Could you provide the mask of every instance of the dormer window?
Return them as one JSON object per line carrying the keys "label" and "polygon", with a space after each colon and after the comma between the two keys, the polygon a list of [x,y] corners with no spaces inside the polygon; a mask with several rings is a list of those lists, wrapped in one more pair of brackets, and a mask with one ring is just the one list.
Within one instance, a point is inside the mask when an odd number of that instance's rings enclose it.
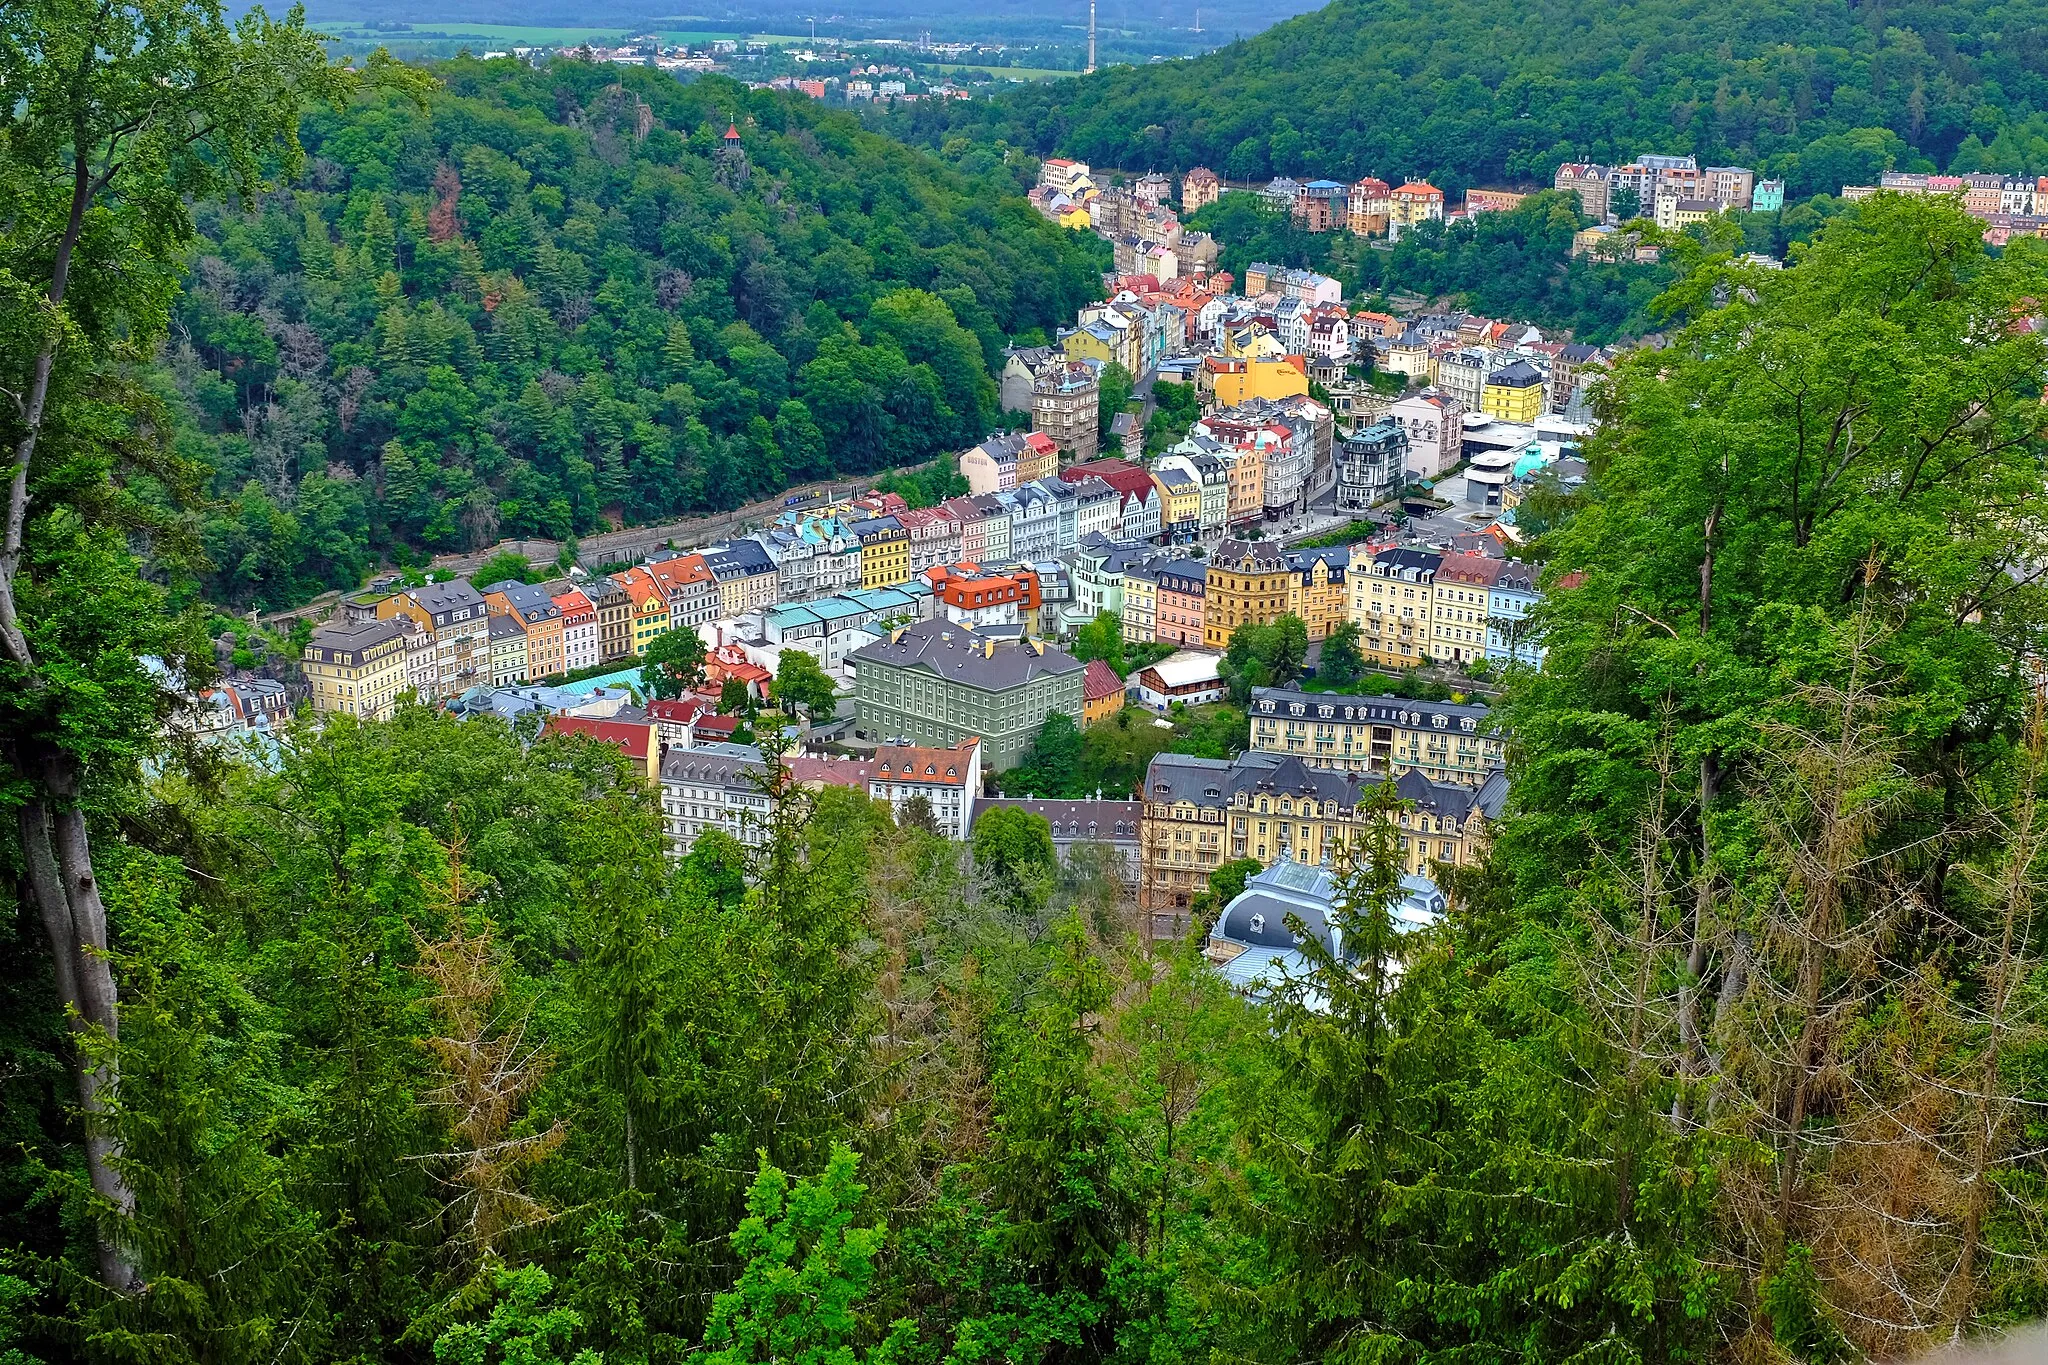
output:
{"label": "dormer window", "polygon": [[1447,727],[1448,718],[1441,714],[1438,714],[1431,717],[1431,723],[1434,728],[1442,729]]}

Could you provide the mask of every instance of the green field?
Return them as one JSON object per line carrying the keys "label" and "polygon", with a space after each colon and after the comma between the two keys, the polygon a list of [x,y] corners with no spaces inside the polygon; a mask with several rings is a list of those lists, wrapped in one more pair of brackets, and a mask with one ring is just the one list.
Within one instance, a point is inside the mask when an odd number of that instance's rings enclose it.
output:
{"label": "green field", "polygon": [[1073,70],[946,63],[935,63],[937,69],[949,73],[963,71],[985,72],[995,76],[1022,81],[1032,81],[1070,77],[1081,74]]}

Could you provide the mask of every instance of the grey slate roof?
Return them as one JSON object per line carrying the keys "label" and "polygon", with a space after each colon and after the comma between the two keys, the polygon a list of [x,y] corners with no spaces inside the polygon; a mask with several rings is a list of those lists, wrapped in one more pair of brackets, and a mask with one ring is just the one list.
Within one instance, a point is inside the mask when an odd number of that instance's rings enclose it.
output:
{"label": "grey slate roof", "polygon": [[1447,732],[1462,732],[1462,720],[1473,719],[1477,733],[1490,732],[1490,711],[1484,704],[1419,701],[1396,697],[1347,696],[1282,688],[1254,688],[1251,709],[1253,715],[1287,716],[1292,705],[1304,705],[1303,718],[1317,719],[1320,707],[1332,707],[1331,720],[1429,726],[1434,716],[1445,716]]}
{"label": "grey slate roof", "polygon": [[989,691],[1007,690],[1046,675],[1079,674],[1086,669],[1083,662],[1061,651],[1036,641],[1000,639],[941,618],[916,623],[855,652],[852,657],[861,665],[871,663],[923,671],[943,679]]}

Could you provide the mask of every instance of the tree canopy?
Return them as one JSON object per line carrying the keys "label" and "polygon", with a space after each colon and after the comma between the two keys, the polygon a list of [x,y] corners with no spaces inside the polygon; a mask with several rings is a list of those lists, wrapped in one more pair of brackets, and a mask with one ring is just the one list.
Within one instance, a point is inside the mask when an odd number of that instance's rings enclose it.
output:
{"label": "tree canopy", "polygon": [[1696,0],[1663,0],[1624,8],[1575,0],[1535,12],[1470,0],[1341,0],[1195,59],[1110,68],[1076,80],[1019,87],[992,101],[925,103],[898,117],[905,130],[932,142],[965,134],[1109,166],[1178,172],[1203,163],[1225,177],[1427,178],[1456,200],[1468,186],[1546,182],[1563,161],[1624,162],[1641,153],[1694,153],[1702,164],[1741,164],[1784,177],[1797,199],[1870,180],[1887,165],[2032,173],[2048,168],[2048,83],[2042,75],[2048,12],[2039,1],[1948,0],[1880,11],[1839,0],[1779,0],[1733,7]]}
{"label": "tree canopy", "polygon": [[[441,84],[425,110],[396,95],[307,112],[299,131],[309,156],[303,176],[238,208],[201,203],[187,289],[176,304],[176,336],[149,381],[176,417],[178,450],[217,501],[204,522],[210,601],[277,607],[357,582],[381,549],[397,557],[486,546],[503,536],[573,537],[609,527],[732,508],[802,482],[919,463],[979,441],[999,414],[992,372],[1011,333],[1055,327],[1100,290],[1095,239],[1063,232],[1033,213],[1004,172],[972,179],[807,100],[710,78],[685,85],[658,71],[559,60],[540,70],[520,61],[459,59],[433,68]],[[723,131],[737,116],[745,166],[721,149]]]}

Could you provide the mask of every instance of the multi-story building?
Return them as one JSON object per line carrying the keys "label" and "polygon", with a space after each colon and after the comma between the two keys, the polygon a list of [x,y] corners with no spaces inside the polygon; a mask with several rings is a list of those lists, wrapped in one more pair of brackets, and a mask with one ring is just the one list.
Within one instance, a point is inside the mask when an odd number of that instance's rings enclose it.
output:
{"label": "multi-story building", "polygon": [[668,606],[670,629],[709,623],[725,615],[723,587],[702,554],[663,552],[641,567],[655,580]]}
{"label": "multi-story building", "polygon": [[405,615],[433,638],[436,652],[436,696],[455,696],[473,686],[489,684],[492,669],[489,612],[480,592],[467,581],[453,580],[405,590],[379,602],[376,613],[382,620]]}
{"label": "multi-story building", "polygon": [[1143,561],[1155,552],[1138,542],[1113,540],[1100,534],[1082,537],[1070,558],[1076,615],[1083,620],[1091,620],[1102,612],[1123,613],[1125,602],[1125,577],[1129,566]]}
{"label": "multi-story building", "polygon": [[407,671],[406,632],[397,620],[371,618],[331,622],[317,629],[302,653],[302,669],[311,688],[311,702],[316,711],[327,714],[347,714],[363,719],[386,719],[400,699],[412,693]]}
{"label": "multi-story building", "polygon": [[994,495],[981,495],[973,497],[972,502],[982,513],[983,558],[990,562],[999,563],[1008,562],[1012,557],[1012,509],[1008,503]]}
{"label": "multi-story building", "polygon": [[1391,214],[1391,189],[1386,182],[1373,177],[1364,177],[1349,188],[1346,210],[1346,227],[1351,233],[1362,236],[1383,236],[1387,232]]}
{"label": "multi-story building", "polygon": [[[1100,385],[1100,366],[1092,361],[1063,361],[1044,368],[1036,377],[1031,391],[1030,406],[1034,431],[1050,440],[1057,450],[1067,451],[1070,461],[1094,460],[1098,443]],[[1045,477],[1057,471],[1057,456],[1053,467],[1025,477]]]}
{"label": "multi-story building", "polygon": [[780,579],[775,563],[757,540],[740,539],[726,544],[705,549],[700,554],[719,586],[720,616],[728,619],[775,603],[780,597]]}
{"label": "multi-story building", "polygon": [[631,595],[611,577],[598,576],[587,580],[578,586],[596,613],[598,629],[598,645],[600,662],[622,659],[634,656],[633,631],[636,605]]}
{"label": "multi-story building", "polygon": [[972,627],[1028,625],[1042,605],[1037,574],[1023,569],[1002,573],[958,573],[938,569],[935,596],[939,618],[960,625]]}
{"label": "multi-story building", "polygon": [[1490,663],[1502,666],[1512,661],[1539,667],[1546,651],[1528,628],[1527,617],[1541,601],[1536,567],[1520,561],[1504,559],[1489,589],[1487,607],[1486,656]]}
{"label": "multi-story building", "polygon": [[880,516],[852,522],[847,529],[861,546],[862,588],[886,587],[906,582],[912,577],[909,537],[896,516]]}
{"label": "multi-story building", "polygon": [[1598,369],[1600,353],[1598,348],[1580,343],[1568,343],[1559,347],[1551,363],[1547,391],[1549,412],[1562,415],[1571,404],[1575,395]]}
{"label": "multi-story building", "polygon": [[1434,577],[1429,654],[1435,662],[1464,664],[1487,657],[1488,615],[1491,589],[1505,561],[1480,554],[1459,553],[1444,555]]}
{"label": "multi-story building", "polygon": [[525,671],[520,681],[535,681],[565,672],[567,668],[562,612],[550,593],[540,586],[506,581],[491,585],[484,592],[487,607],[493,615],[507,615],[525,634]]}
{"label": "multi-story building", "polygon": [[1502,366],[1503,358],[1489,349],[1470,347],[1442,352],[1436,358],[1434,385],[1468,411],[1480,411],[1488,374]]}
{"label": "multi-story building", "polygon": [[1284,551],[1282,557],[1289,572],[1287,612],[1304,621],[1310,641],[1324,639],[1332,628],[1348,619],[1349,602],[1346,585],[1346,576],[1350,558],[1349,548],[1340,546]]}
{"label": "multi-story building", "polygon": [[997,496],[1008,511],[1009,529],[1008,559],[1029,562],[1054,558],[1060,553],[1061,500],[1048,488],[1055,480],[1025,484]]}
{"label": "multi-story building", "polygon": [[665,836],[670,856],[680,860],[706,830],[719,830],[748,846],[759,846],[766,842],[766,823],[771,803],[764,786],[765,765],[759,750],[748,746],[714,742],[667,750],[659,760],[659,783]]}
{"label": "multi-story building", "polygon": [[1228,453],[1228,502],[1227,525],[1235,526],[1263,520],[1266,452],[1256,441],[1235,445]]}
{"label": "multi-story building", "polygon": [[1396,420],[1387,419],[1367,426],[1335,444],[1336,505],[1339,512],[1362,513],[1400,491],[1405,482],[1409,445],[1406,429]]}
{"label": "multi-story building", "polygon": [[630,657],[642,657],[650,641],[672,629],[669,603],[657,579],[646,568],[636,567],[611,576],[613,581],[625,592],[632,605],[630,628]]}
{"label": "multi-story building", "polygon": [[488,617],[490,660],[490,685],[494,687],[510,686],[529,680],[527,635],[523,628],[508,614],[498,613]]}
{"label": "multi-story building", "polygon": [[1396,237],[1406,230],[1426,221],[1442,222],[1444,215],[1444,196],[1441,190],[1425,182],[1410,181],[1394,189],[1390,194],[1389,235]]}
{"label": "multi-story building", "polygon": [[1180,467],[1155,465],[1151,473],[1157,491],[1162,520],[1160,538],[1164,543],[1181,544],[1191,543],[1199,538],[1202,498],[1202,486],[1192,473]]}
{"label": "multi-story building", "polygon": [[1209,561],[1204,586],[1204,646],[1215,651],[1225,649],[1239,625],[1267,624],[1288,612],[1292,575],[1276,542],[1225,539]]}
{"label": "multi-story building", "polygon": [[1784,208],[1785,186],[1783,180],[1772,179],[1757,182],[1753,192],[1751,207],[1752,212],[1779,212]]}
{"label": "multi-story building", "polygon": [[1130,562],[1125,567],[1123,581],[1122,635],[1125,641],[1133,643],[1150,643],[1156,640],[1160,574],[1166,560]]}
{"label": "multi-story building", "polygon": [[960,525],[947,509],[938,508],[910,509],[898,514],[897,518],[909,537],[912,575],[917,575],[937,565],[955,563],[961,558]]}
{"label": "multi-story building", "polygon": [[1756,181],[1753,169],[1741,167],[1720,167],[1708,166],[1701,171],[1701,188],[1705,197],[1725,207],[1745,212],[1752,210]]}
{"label": "multi-story building", "polygon": [[1184,646],[1202,647],[1204,642],[1207,565],[1202,560],[1174,559],[1155,564],[1157,591],[1152,639],[1158,642]]}
{"label": "multi-story building", "polygon": [[1517,361],[1488,375],[1482,397],[1482,410],[1491,418],[1518,423],[1533,423],[1545,412],[1545,381],[1543,373],[1527,361]]}
{"label": "multi-story building", "polygon": [[1310,766],[1399,775],[1413,770],[1434,781],[1477,787],[1504,762],[1504,744],[1485,705],[1414,701],[1395,697],[1353,697],[1283,688],[1256,688],[1251,703],[1250,749],[1296,756]]}
{"label": "multi-story building", "polygon": [[1463,420],[1464,410],[1454,399],[1442,394],[1426,392],[1399,400],[1389,409],[1388,418],[1400,424],[1406,434],[1405,474],[1409,479],[1436,479],[1462,461]]}
{"label": "multi-story building", "polygon": [[1187,171],[1181,180],[1181,211],[1183,216],[1191,215],[1200,208],[1215,201],[1220,196],[1221,184],[1219,177],[1206,166],[1196,166]]}
{"label": "multi-story building", "polygon": [[1156,474],[1173,468],[1182,470],[1194,479],[1198,486],[1197,539],[1207,540],[1219,535],[1228,522],[1230,491],[1230,472],[1228,462],[1220,455],[1221,445],[1210,438],[1191,436],[1172,450],[1156,459],[1151,466]]}
{"label": "multi-story building", "polygon": [[563,643],[563,662],[565,671],[572,673],[595,666],[602,661],[599,620],[595,609],[588,597],[580,588],[570,587],[567,591],[554,593],[551,598],[561,614]]}
{"label": "multi-story building", "polygon": [[1060,194],[1072,196],[1079,191],[1091,187],[1091,169],[1088,163],[1066,158],[1049,158],[1042,162],[1039,177],[1039,184]]}
{"label": "multi-story building", "polygon": [[1123,499],[1118,490],[1099,477],[1088,477],[1069,485],[1073,493],[1072,504],[1075,510],[1075,544],[1092,535],[1114,538],[1120,537]]}
{"label": "multi-story building", "polygon": [[1576,194],[1579,200],[1581,211],[1597,223],[1606,221],[1609,211],[1609,169],[1603,165],[1583,163],[1566,163],[1560,165],[1554,175],[1553,189]]}
{"label": "multi-story building", "polygon": [[1081,715],[1083,662],[1031,638],[988,634],[948,621],[932,619],[893,631],[888,638],[854,652],[857,735],[866,738],[948,748],[977,735],[985,744],[984,764],[1000,772],[1016,765],[1027,752],[1047,715],[1056,711],[1072,716]]}
{"label": "multi-story building", "polygon": [[1292,207],[1292,214],[1305,230],[1315,233],[1325,233],[1346,226],[1349,194],[1349,186],[1333,181],[1320,179],[1308,182],[1300,187]]}
{"label": "multi-story building", "polygon": [[1427,550],[1399,548],[1380,550],[1354,559],[1347,576],[1351,618],[1360,628],[1359,648],[1368,661],[1385,667],[1406,668],[1418,666],[1427,660],[1431,636],[1435,572],[1443,556]]}
{"label": "multi-story building", "polygon": [[[1155,757],[1144,781],[1140,839],[1139,909],[1155,917],[1186,913],[1195,894],[1206,889],[1209,874],[1221,863],[1249,857],[1269,867],[1284,859],[1311,867],[1332,868],[1371,831],[1370,803],[1376,787],[1390,779],[1377,773],[1318,767],[1294,755],[1249,751],[1231,761],[1168,753]],[[1426,873],[1435,862],[1466,866],[1478,860],[1507,796],[1504,770],[1497,768],[1478,786],[1435,781],[1409,770],[1392,779],[1406,807],[1393,817],[1399,823],[1398,846],[1405,873]]]}
{"label": "multi-story building", "polygon": [[969,484],[971,495],[984,495],[1013,489],[1022,483],[1051,475],[1057,468],[1059,447],[1050,433],[1034,431],[1001,433],[962,453],[959,459],[959,470]]}
{"label": "multi-story building", "polygon": [[867,791],[871,799],[888,803],[894,816],[900,821],[908,804],[921,797],[926,801],[942,836],[964,842],[971,829],[976,801],[982,785],[981,740],[971,736],[948,748],[884,745],[875,750]]}

